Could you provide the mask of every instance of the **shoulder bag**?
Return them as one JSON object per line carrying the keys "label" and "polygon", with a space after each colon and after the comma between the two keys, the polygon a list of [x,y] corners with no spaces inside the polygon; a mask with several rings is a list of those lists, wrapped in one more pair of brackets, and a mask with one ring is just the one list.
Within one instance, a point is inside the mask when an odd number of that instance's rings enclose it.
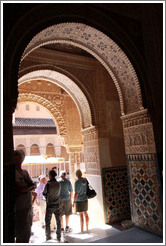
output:
{"label": "shoulder bag", "polygon": [[88,181],[86,178],[87,186],[87,190],[86,194],[88,198],[89,199],[94,198],[97,194],[95,190],[90,186]]}

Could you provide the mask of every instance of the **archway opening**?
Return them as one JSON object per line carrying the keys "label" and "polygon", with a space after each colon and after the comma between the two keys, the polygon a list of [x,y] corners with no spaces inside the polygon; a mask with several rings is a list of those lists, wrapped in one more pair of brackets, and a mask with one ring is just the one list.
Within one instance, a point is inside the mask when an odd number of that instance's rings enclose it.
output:
{"label": "archway opening", "polygon": [[[114,207],[111,206],[111,198],[104,193],[106,186],[103,187],[103,183],[102,178],[106,175],[104,170],[112,166],[111,172],[121,172],[122,169],[118,167],[123,165],[125,176],[125,180],[127,181],[127,177],[123,135],[122,124],[120,118],[121,112],[119,99],[117,91],[113,81],[109,74],[99,61],[90,55],[83,52],[84,56],[80,55],[82,51],[77,48],[77,55],[72,47],[72,53],[57,51],[57,47],[51,46],[41,47],[35,50],[24,59],[21,66],[19,83],[21,87],[28,82],[35,85],[36,81],[44,81],[48,81],[62,88],[64,93],[69,93],[78,109],[81,125],[80,129],[82,137],[78,147],[75,140],[71,144],[67,144],[67,148],[71,155],[70,162],[74,159],[73,164],[72,173],[74,174],[78,163],[90,181],[93,187],[97,190],[98,196],[95,200],[90,202],[91,211],[96,219],[94,223],[104,222],[109,223],[120,219],[124,219],[126,215],[130,217],[130,214],[127,182],[124,187],[126,196],[123,198],[123,202],[115,212]],[[44,62],[34,64],[35,57],[40,57]],[[97,209],[101,211],[101,216],[95,216]],[[45,101],[48,97],[45,92],[44,97]],[[111,97],[106,93],[111,91]],[[109,220],[112,215],[113,217],[112,221]],[[33,66],[30,65],[33,59]],[[72,119],[75,125],[75,118]],[[107,102],[105,108],[104,103]],[[64,137],[65,141],[68,138]],[[120,150],[117,154],[117,149]],[[94,210],[94,203],[96,209]],[[107,205],[108,201],[110,205]]]}

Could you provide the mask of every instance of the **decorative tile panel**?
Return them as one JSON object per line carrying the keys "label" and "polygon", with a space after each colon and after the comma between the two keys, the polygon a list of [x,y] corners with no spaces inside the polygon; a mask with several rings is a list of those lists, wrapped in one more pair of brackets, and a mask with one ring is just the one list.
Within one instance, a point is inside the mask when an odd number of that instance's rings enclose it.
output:
{"label": "decorative tile panel", "polygon": [[129,194],[129,190],[127,174],[127,167],[125,166],[118,166],[120,167],[116,167],[104,168],[102,170],[103,180],[104,202],[105,200],[105,213],[106,223],[110,224],[114,222],[126,219],[130,219],[130,215]]}
{"label": "decorative tile panel", "polygon": [[131,203],[132,219],[135,225],[141,227],[141,228],[152,232],[157,234],[162,235],[162,213],[161,206],[160,187],[160,183],[157,175],[156,160],[156,154],[136,154],[134,155],[127,155],[129,166],[130,179],[131,191]]}

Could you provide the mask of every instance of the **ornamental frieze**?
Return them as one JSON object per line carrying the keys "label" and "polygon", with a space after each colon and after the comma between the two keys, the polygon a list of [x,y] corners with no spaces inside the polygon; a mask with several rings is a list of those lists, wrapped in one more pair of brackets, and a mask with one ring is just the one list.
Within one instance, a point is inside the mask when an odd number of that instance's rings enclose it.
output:
{"label": "ornamental frieze", "polygon": [[129,126],[129,128],[133,126],[139,125],[147,123],[151,121],[147,109],[143,109],[145,110],[141,110],[130,114],[124,115],[126,116],[121,116],[122,121],[123,125],[124,128],[128,128]]}
{"label": "ornamental frieze", "polygon": [[143,153],[155,153],[156,151],[154,137],[152,122],[150,120],[147,109],[146,109],[130,114],[121,117],[123,125],[124,138],[126,154]]}

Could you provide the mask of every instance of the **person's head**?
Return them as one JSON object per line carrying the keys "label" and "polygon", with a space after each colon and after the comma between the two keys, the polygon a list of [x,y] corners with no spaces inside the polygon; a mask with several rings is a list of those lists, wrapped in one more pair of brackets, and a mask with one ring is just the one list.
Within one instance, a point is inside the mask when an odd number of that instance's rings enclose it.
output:
{"label": "person's head", "polygon": [[57,171],[57,167],[56,166],[51,168],[53,169],[51,170],[54,170],[56,172]]}
{"label": "person's head", "polygon": [[17,168],[21,168],[21,165],[24,160],[25,156],[25,154],[23,150],[15,150],[14,153],[14,162]]}
{"label": "person's head", "polygon": [[54,170],[50,170],[49,173],[49,178],[50,180],[53,179],[57,176],[57,174]]}
{"label": "person's head", "polygon": [[46,175],[40,175],[39,177],[40,183],[45,184],[46,184],[47,180],[45,176]]}
{"label": "person's head", "polygon": [[60,173],[60,177],[62,178],[66,178],[66,173],[63,169]]}
{"label": "person's head", "polygon": [[79,169],[77,170],[76,171],[76,176],[78,179],[82,177],[82,173],[80,169]]}

